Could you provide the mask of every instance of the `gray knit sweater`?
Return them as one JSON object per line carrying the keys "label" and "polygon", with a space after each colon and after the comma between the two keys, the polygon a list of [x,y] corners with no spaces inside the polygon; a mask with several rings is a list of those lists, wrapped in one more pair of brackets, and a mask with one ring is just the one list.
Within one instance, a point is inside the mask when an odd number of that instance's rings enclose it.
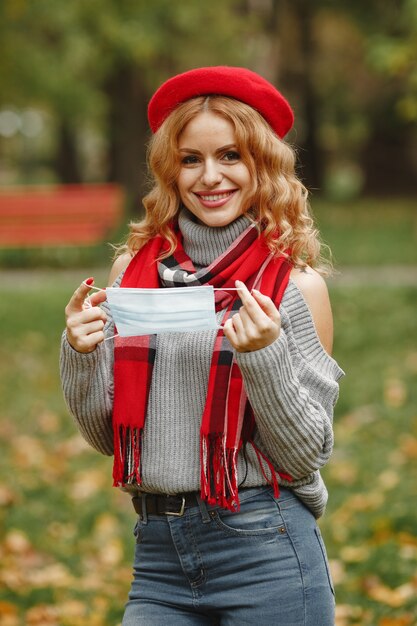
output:
{"label": "gray knit sweater", "polygon": [[[310,312],[297,286],[290,280],[281,304],[282,330],[278,339],[266,348],[253,352],[237,353],[236,357],[256,419],[255,443],[277,467],[283,468],[294,479],[289,485],[316,517],[323,515],[327,500],[327,491],[318,469],[329,460],[333,443],[332,424],[333,408],[338,396],[338,379],[344,374],[336,362],[324,351],[318,338]],[[204,331],[196,333],[166,333],[157,336],[157,346],[143,439],[142,461],[143,491],[169,494],[199,490],[200,472],[199,434],[216,331]],[[112,412],[113,390],[113,341],[107,341],[88,354],[77,353],[70,345],[63,333],[60,366],[64,396],[78,428],[88,443],[104,455],[113,455]],[[246,218],[242,217],[224,228],[211,228],[195,223],[185,210],[179,218],[185,249],[197,268],[206,266],[221,254],[248,225]],[[241,453],[238,460],[238,476],[241,486],[250,487],[267,484],[252,446],[247,446],[245,456]],[[104,304],[108,319],[105,329],[106,336],[114,335],[114,326],[108,307]],[[120,275],[113,286],[120,286]],[[138,489],[131,485],[130,491]]]}

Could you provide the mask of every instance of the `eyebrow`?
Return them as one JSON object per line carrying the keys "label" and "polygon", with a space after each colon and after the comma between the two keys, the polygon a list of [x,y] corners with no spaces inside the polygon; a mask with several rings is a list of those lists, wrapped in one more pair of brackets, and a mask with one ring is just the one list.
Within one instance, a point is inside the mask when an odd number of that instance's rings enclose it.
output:
{"label": "eyebrow", "polygon": [[[234,144],[229,144],[221,147],[216,150],[215,153],[218,153],[233,149],[233,150],[237,150],[237,146],[233,143]],[[200,154],[202,153],[198,150],[184,147],[185,148],[179,148],[180,153],[181,152],[185,152],[193,154]]]}

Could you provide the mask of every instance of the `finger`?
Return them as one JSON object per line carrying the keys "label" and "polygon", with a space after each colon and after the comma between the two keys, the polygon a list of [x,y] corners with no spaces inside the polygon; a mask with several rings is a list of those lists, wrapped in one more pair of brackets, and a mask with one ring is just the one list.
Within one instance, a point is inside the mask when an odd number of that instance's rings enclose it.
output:
{"label": "finger", "polygon": [[266,314],[265,313],[258,302],[255,298],[249,291],[244,283],[240,281],[236,281],[236,286],[238,290],[238,294],[243,304],[245,309],[251,318],[254,324],[257,325],[264,323]]}
{"label": "finger", "polygon": [[251,341],[247,332],[243,321],[240,313],[237,313],[231,318],[226,322],[225,326],[226,330],[225,334],[231,343],[234,349],[238,352],[246,352],[251,343]]}
{"label": "finger", "polygon": [[249,303],[253,298],[250,292],[246,286],[242,281],[236,280],[235,283],[236,289],[237,287],[237,292],[243,304]]}
{"label": "finger", "polygon": [[104,341],[104,332],[102,330],[94,332],[88,335],[84,335],[79,336],[75,335],[73,336],[67,334],[67,338],[71,346],[77,351],[83,353],[88,353],[94,351],[98,344]]}
{"label": "finger", "polygon": [[94,291],[87,297],[90,299],[99,302],[101,302],[105,300],[107,295],[106,292],[106,288],[103,288],[95,287],[92,283],[88,282],[94,279],[88,279],[84,281],[83,280],[82,284],[88,286],[89,286],[90,291]]}
{"label": "finger", "polygon": [[79,313],[72,314],[67,317],[67,326],[72,329],[83,326],[94,321],[102,320],[104,324],[107,320],[107,315],[101,308],[97,307],[93,307],[89,309],[83,309],[83,311]]}
{"label": "finger", "polygon": [[83,308],[88,308],[95,307],[102,303],[106,301],[107,295],[105,289],[103,289],[95,293],[88,295],[83,304]]}
{"label": "finger", "polygon": [[231,321],[236,335],[236,339],[238,344],[244,344],[247,340],[247,332],[240,313],[236,313],[236,314],[232,316]]}
{"label": "finger", "polygon": [[105,338],[104,333],[103,331],[98,331],[89,335],[88,334],[87,341],[88,341],[92,352],[96,347],[97,345],[103,342]]}
{"label": "finger", "polygon": [[[250,334],[256,332],[257,325],[245,307],[241,307],[239,311],[239,315],[241,324],[243,329],[245,330],[246,334]],[[265,317],[265,315],[262,316]]]}
{"label": "finger", "polygon": [[252,289],[252,295],[266,315],[275,321],[279,320],[280,318],[279,312],[273,301],[267,296],[263,294],[256,289]]}
{"label": "finger", "polygon": [[104,325],[102,321],[97,321],[82,326],[68,327],[67,330],[67,336],[69,339],[71,344],[79,351],[79,347],[84,347],[85,343],[89,341],[89,337],[95,333],[103,331]]}
{"label": "finger", "polygon": [[84,334],[88,336],[97,332],[102,331],[103,331],[105,324],[105,322],[101,319],[97,320],[95,320],[89,323],[84,325],[83,330]]}
{"label": "finger", "polygon": [[230,317],[225,323],[223,327],[223,330],[224,334],[230,342],[234,348],[237,344],[237,335],[233,325],[232,319]]}
{"label": "finger", "polygon": [[[82,323],[78,320],[71,317],[67,324],[67,336],[70,338],[70,342],[78,351],[80,346],[84,347],[86,341],[89,341],[89,337],[99,332],[103,332],[105,327],[105,320],[97,318],[87,321],[83,320]],[[81,315],[77,315],[78,318],[82,317]]]}
{"label": "finger", "polygon": [[[88,298],[89,305],[87,305],[87,308],[96,307],[106,300],[106,290],[101,290],[89,296],[88,295],[91,285],[87,284],[87,281],[83,281],[79,287],[76,290],[65,308],[65,315],[68,317],[81,311],[86,308],[85,302]],[[93,280],[92,278],[87,280]]]}
{"label": "finger", "polygon": [[105,337],[103,330],[90,334],[88,337],[94,347],[98,344],[103,342]]}
{"label": "finger", "polygon": [[84,302],[94,282],[94,278],[91,277],[82,282],[76,290],[67,305],[66,310],[66,314],[68,315],[75,312],[81,311],[83,308]]}
{"label": "finger", "polygon": [[[255,324],[244,308],[242,308],[239,313],[240,321],[242,325],[242,331],[237,334],[242,343],[242,347],[252,347],[261,346],[266,339],[269,343],[269,336],[275,336],[278,325],[269,317],[263,313],[261,318]],[[235,321],[239,324],[238,320]]]}

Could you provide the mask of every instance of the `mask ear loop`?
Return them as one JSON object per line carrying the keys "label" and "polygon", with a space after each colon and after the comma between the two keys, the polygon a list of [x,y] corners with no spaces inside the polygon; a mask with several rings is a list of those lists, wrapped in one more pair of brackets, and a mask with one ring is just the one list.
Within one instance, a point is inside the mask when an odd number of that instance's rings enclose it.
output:
{"label": "mask ear loop", "polygon": [[[90,290],[101,291],[105,291],[105,289],[89,285],[84,281],[83,280],[83,284],[88,287],[89,287]],[[84,305],[85,304],[87,308],[92,308],[92,305],[90,300],[88,296],[84,301]],[[108,337],[104,338],[104,341],[107,341],[119,336],[117,332],[116,334]]]}
{"label": "mask ear loop", "polygon": [[100,288],[90,285],[85,281],[82,281],[82,285],[83,284],[89,288],[91,290],[101,291],[105,291],[105,289],[104,288]]}
{"label": "mask ear loop", "polygon": [[[236,290],[237,292],[238,288],[227,287],[223,287],[215,288],[214,286],[213,290],[225,291]],[[83,284],[88,287],[89,287],[90,290],[102,291],[106,291],[105,290],[104,288],[100,288],[93,286],[88,285],[84,280],[82,283]]]}
{"label": "mask ear loop", "polygon": [[[237,288],[227,287],[223,287],[215,288],[214,286],[213,290],[217,291],[229,291],[231,290],[236,291],[239,289]],[[88,285],[84,280],[82,284],[83,284],[88,287],[89,287],[90,290],[102,291],[106,291],[105,290],[104,288],[100,288],[93,286]]]}
{"label": "mask ear loop", "polygon": [[[105,289],[104,289],[89,285],[86,281],[82,281],[82,284],[89,288],[90,290],[101,291],[105,291]],[[84,303],[85,308],[92,308],[93,305],[91,303],[90,298],[88,295],[85,299],[83,305]]]}

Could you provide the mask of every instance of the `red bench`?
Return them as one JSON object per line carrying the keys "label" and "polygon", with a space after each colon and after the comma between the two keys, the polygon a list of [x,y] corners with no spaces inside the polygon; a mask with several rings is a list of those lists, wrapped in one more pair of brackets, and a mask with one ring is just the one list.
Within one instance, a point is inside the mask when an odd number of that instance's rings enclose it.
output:
{"label": "red bench", "polygon": [[103,241],[120,223],[124,213],[124,193],[119,186],[112,184],[92,185],[71,185],[20,187],[0,189],[0,248],[17,248],[92,245]]}

